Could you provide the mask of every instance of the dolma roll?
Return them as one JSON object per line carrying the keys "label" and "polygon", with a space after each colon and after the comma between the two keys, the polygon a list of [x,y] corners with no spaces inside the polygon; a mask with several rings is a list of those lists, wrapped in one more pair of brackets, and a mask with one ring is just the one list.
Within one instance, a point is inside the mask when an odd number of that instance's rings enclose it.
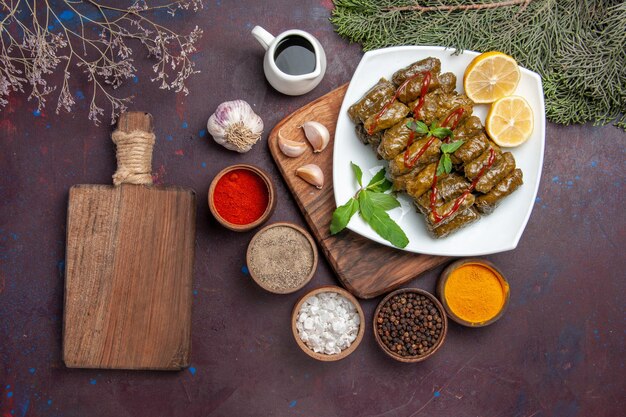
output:
{"label": "dolma roll", "polygon": [[432,211],[427,215],[428,220],[434,227],[438,227],[451,221],[457,216],[468,208],[472,206],[475,202],[475,198],[473,194],[468,194],[463,198],[462,198],[458,207],[454,212],[453,209],[457,203],[457,199],[449,200],[451,201],[446,202],[436,209],[438,216],[444,217],[438,222],[435,215]]}
{"label": "dolma roll", "polygon": [[439,59],[431,57],[415,62],[395,72],[392,77],[392,81],[396,86],[400,86],[407,79],[412,77],[417,74],[429,71],[433,73],[439,74],[441,70],[441,63]]}
{"label": "dolma roll", "polygon": [[383,132],[379,132],[372,134],[374,135],[369,135],[362,124],[357,124],[355,127],[356,134],[360,141],[365,144],[370,144],[375,149],[377,149],[380,143],[382,138]]}
{"label": "dolma roll", "polygon": [[516,165],[513,155],[509,152],[504,152],[500,160],[492,165],[492,167],[484,173],[477,183],[475,189],[482,193],[487,193],[497,184],[512,171],[515,169]]}
{"label": "dolma roll", "polygon": [[348,115],[353,123],[364,123],[369,116],[379,113],[386,103],[390,101],[394,97],[396,89],[393,83],[383,78],[381,78],[378,83],[373,86],[363,97],[348,109]]}
{"label": "dolma roll", "polygon": [[[463,112],[460,118],[462,120],[470,116],[473,111],[473,103],[466,95],[453,92],[448,93],[440,89],[425,95],[423,104],[417,115],[413,115],[417,119],[423,121],[428,125],[436,121],[442,123],[448,115],[459,108],[463,108]],[[409,108],[413,109],[419,104],[417,100],[409,104]]]}
{"label": "dolma roll", "polygon": [[[438,177],[437,188],[437,193],[435,203],[435,207],[439,207],[446,202],[451,201],[459,197],[469,188],[470,184],[464,177],[454,173],[447,175],[444,174],[440,177]],[[430,211],[430,200],[432,193],[432,177],[431,182],[427,191],[417,198],[415,201],[418,208],[422,213],[427,215]]]}
{"label": "dolma roll", "polygon": [[[402,90],[398,89],[398,100],[404,103],[409,103],[417,99],[421,96],[423,83],[427,75],[423,73],[419,73],[406,84]],[[444,91],[449,92],[454,89],[454,84],[451,89],[449,84],[453,81],[456,85],[456,78],[453,74],[449,73],[443,74],[447,76],[443,80],[447,84],[442,85],[440,75],[437,73],[431,73],[430,79],[426,93],[445,87]],[[452,75],[453,80],[448,74]]]}
{"label": "dolma roll", "polygon": [[457,79],[455,74],[450,72],[440,74],[439,79],[440,89],[445,92],[449,93],[455,90]]}
{"label": "dolma roll", "polygon": [[433,162],[420,171],[411,179],[406,182],[406,191],[412,198],[417,199],[431,188],[437,166],[437,162]]}
{"label": "dolma roll", "polygon": [[460,164],[470,162],[479,157],[489,146],[489,141],[487,137],[484,133],[481,132],[472,137],[459,137],[455,135],[454,140],[464,140],[464,143],[451,155],[451,159],[454,164]]}
{"label": "dolma roll", "polygon": [[479,196],[476,200],[476,207],[479,212],[485,214],[490,214],[496,207],[503,198],[511,194],[523,184],[523,176],[522,172],[519,168],[514,170],[500,182],[487,194]]}
{"label": "dolma roll", "polygon": [[[441,141],[435,137],[425,138],[415,141],[412,145],[408,147],[408,154],[407,161],[413,163],[407,166],[405,163],[405,152],[401,153],[391,160],[389,165],[389,169],[391,176],[397,176],[405,174],[413,170],[416,166],[438,161],[440,153]],[[416,161],[413,160],[427,143],[431,142],[430,144]]]}
{"label": "dolma roll", "polygon": [[370,114],[364,122],[364,126],[367,132],[372,134],[389,128],[400,122],[402,120],[408,115],[410,111],[408,107],[402,103],[396,100],[381,114],[378,113]]}
{"label": "dolma roll", "polygon": [[465,164],[464,169],[465,176],[469,179],[472,180],[479,174],[482,169],[488,162],[490,157],[490,152],[492,148],[495,153],[494,161],[493,164],[495,165],[500,160],[501,156],[501,151],[499,147],[490,141],[488,146],[486,150],[477,158]]}
{"label": "dolma roll", "polygon": [[[405,150],[409,141],[412,131],[407,126],[407,124],[415,119],[409,118],[405,118],[394,126],[385,131],[377,151],[382,158],[386,160],[390,160],[394,158],[403,151]],[[414,140],[418,139],[422,136],[414,134]]]}
{"label": "dolma roll", "polygon": [[474,207],[469,207],[469,208],[460,213],[453,219],[447,223],[434,227],[427,223],[427,229],[432,236],[436,238],[442,238],[480,219],[480,215]]}

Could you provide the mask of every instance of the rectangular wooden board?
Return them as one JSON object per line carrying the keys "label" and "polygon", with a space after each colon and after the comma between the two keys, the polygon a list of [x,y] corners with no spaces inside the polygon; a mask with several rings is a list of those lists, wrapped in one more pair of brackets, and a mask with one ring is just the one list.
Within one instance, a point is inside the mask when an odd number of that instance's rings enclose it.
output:
{"label": "rectangular wooden board", "polygon": [[[332,181],[332,173],[334,134],[339,111],[348,85],[346,84],[298,110],[279,122],[269,135],[268,143],[272,156],[322,250],[342,285],[359,298],[371,298],[389,291],[411,280],[426,271],[445,262],[450,258],[411,253],[391,248],[369,240],[351,231],[346,230],[335,236],[330,235],[329,228],[335,205]],[[318,121],[328,128],[331,138],[329,145],[323,152],[314,154],[310,148],[298,158],[287,158],[278,148],[278,135],[294,140],[306,141],[300,126],[307,121]],[[298,167],[310,163],[318,165],[324,173],[325,183],[322,189],[318,190],[294,175]],[[345,163],[349,164],[349,159],[346,155]]]}
{"label": "rectangular wooden board", "polygon": [[77,185],[70,189],[68,212],[64,321],[63,330],[63,355],[66,366],[85,368],[146,369],[177,370],[189,365],[193,265],[195,242],[196,197],[194,191],[177,187],[158,187],[124,184],[118,187],[102,185]]}

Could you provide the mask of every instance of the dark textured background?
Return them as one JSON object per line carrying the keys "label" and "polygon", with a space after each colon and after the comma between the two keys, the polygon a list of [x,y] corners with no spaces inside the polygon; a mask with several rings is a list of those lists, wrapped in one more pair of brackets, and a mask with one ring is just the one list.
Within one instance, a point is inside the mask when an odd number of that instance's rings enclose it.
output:
{"label": "dark textured background", "polygon": [[[158,90],[150,80],[149,63],[139,58],[139,77],[122,88],[137,95],[133,108],[154,114],[158,140],[153,162],[159,183],[193,187],[198,193],[197,252],[195,268],[192,367],[179,373],[67,370],[61,360],[61,331],[66,203],[70,186],[79,183],[109,184],[116,164],[108,126],[97,127],[87,120],[88,99],[78,98],[78,108],[70,114],[55,115],[52,102],[40,115],[24,95],[15,96],[0,116],[0,416],[378,416],[523,417],[622,416],[624,407],[624,244],[626,237],[624,210],[625,133],[613,127],[548,125],[544,172],[535,208],[517,250],[487,257],[499,266],[510,281],[512,297],[508,313],[495,325],[482,329],[468,329],[452,324],[444,348],[424,364],[404,365],[387,358],[376,345],[369,326],[376,300],[362,302],[369,323],[363,343],[349,358],[337,363],[318,363],[301,352],[292,339],[289,323],[290,311],[300,293],[284,296],[269,295],[255,286],[243,270],[245,249],[252,233],[237,234],[223,229],[211,217],[204,199],[212,177],[225,166],[239,162],[258,164],[272,174],[280,197],[272,220],[305,223],[270,157],[265,140],[245,156],[229,152],[214,143],[205,131],[206,120],[220,102],[238,98],[249,101],[266,122],[266,134],[282,117],[349,80],[362,54],[358,45],[350,45],[335,34],[329,20],[331,1],[283,0],[270,2],[211,0],[202,11],[170,22],[185,31],[197,24],[205,31],[196,60],[200,73],[191,80],[189,97]],[[249,33],[256,23],[276,34],[294,26],[311,32],[322,41],[329,59],[325,80],[312,93],[294,98],[278,94],[263,80],[261,48]],[[308,288],[336,282],[324,260]],[[411,284],[433,292],[440,268],[423,275]],[[86,79],[76,76],[72,80],[80,91],[88,91]]]}

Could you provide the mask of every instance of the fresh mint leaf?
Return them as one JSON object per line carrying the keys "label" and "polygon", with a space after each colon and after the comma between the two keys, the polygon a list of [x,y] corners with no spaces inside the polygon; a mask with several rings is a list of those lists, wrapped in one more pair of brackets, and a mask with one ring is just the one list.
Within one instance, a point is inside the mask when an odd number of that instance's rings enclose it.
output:
{"label": "fresh mint leaf", "polygon": [[444,169],[446,173],[450,173],[452,170],[452,163],[449,154],[445,154],[443,155],[444,161]]}
{"label": "fresh mint leaf", "polygon": [[452,170],[452,162],[448,153],[443,153],[439,161],[437,168],[436,175],[440,175],[444,173],[450,173]]}
{"label": "fresh mint leaf", "polygon": [[449,143],[445,143],[441,145],[441,151],[444,153],[454,153],[459,147],[463,145],[464,141],[462,140],[456,140],[456,141]]}
{"label": "fresh mint leaf", "polygon": [[385,179],[385,168],[381,168],[374,176],[370,181],[367,186],[367,188],[368,188],[382,182],[383,179]]}
{"label": "fresh mint leaf", "polygon": [[383,193],[390,189],[393,185],[392,182],[385,178],[379,183],[375,186],[373,186],[369,188],[368,189],[375,192]]}
{"label": "fresh mint leaf", "polygon": [[411,130],[421,135],[425,135],[425,134],[429,133],[429,128],[424,122],[418,121],[407,122],[407,127]]}
{"label": "fresh mint leaf", "polygon": [[376,192],[384,192],[391,188],[392,184],[389,180],[386,179],[385,174],[385,169],[383,168],[377,172],[373,178],[372,178],[365,189]]}
{"label": "fresh mint leaf", "polygon": [[439,161],[436,172],[436,175],[441,175],[445,172],[444,163],[444,155],[446,154],[442,154]]}
{"label": "fresh mint leaf", "polygon": [[376,207],[381,209],[387,211],[400,206],[399,202],[393,195],[389,194],[374,192],[368,192],[369,198]]}
{"label": "fresh mint leaf", "polygon": [[440,139],[444,139],[447,137],[452,137],[454,133],[450,129],[442,127],[437,127],[435,128],[430,130],[430,133],[434,136]]}
{"label": "fresh mint leaf", "polygon": [[371,194],[362,192],[359,196],[360,214],[363,219],[369,224],[376,233],[396,247],[404,248],[408,245],[409,241],[405,233],[385,211],[377,207],[371,198]]}
{"label": "fresh mint leaf", "polygon": [[354,214],[358,211],[359,207],[359,202],[355,198],[351,198],[347,203],[337,208],[333,213],[331,222],[330,229],[332,235],[336,234],[343,230],[347,225]]}
{"label": "fresh mint leaf", "polygon": [[351,166],[356,178],[359,185],[360,186],[362,187],[362,178],[363,174],[361,168],[357,165],[355,163],[351,162]]}

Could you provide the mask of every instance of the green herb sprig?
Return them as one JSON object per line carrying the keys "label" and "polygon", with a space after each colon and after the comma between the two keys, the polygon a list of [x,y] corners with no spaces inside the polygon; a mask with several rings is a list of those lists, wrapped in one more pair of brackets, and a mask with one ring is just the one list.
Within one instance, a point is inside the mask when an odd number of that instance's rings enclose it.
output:
{"label": "green herb sprig", "polygon": [[[429,128],[423,121],[412,121],[407,123],[407,127],[411,130],[421,135],[426,135],[426,139],[433,136],[442,140],[448,138],[452,139],[454,136],[452,130],[448,128],[439,127],[433,122]],[[464,142],[463,140],[459,140],[449,143],[443,143],[440,149],[442,153],[437,169],[437,175],[440,175],[444,173],[450,173],[452,169],[452,162],[450,156],[450,154],[456,151]]]}
{"label": "green herb sprig", "polygon": [[450,156],[450,154],[456,151],[464,142],[463,140],[457,140],[450,143],[443,143],[440,149],[442,153],[437,168],[436,174],[440,175],[444,173],[450,173],[452,170],[452,162]]}
{"label": "green herb sprig", "polygon": [[379,170],[364,188],[363,183],[363,173],[359,166],[351,162],[351,166],[360,188],[352,198],[345,204],[337,208],[333,213],[330,230],[334,236],[345,228],[354,214],[358,212],[365,222],[369,224],[376,233],[396,247],[404,248],[408,245],[409,241],[405,233],[393,219],[386,212],[401,205],[393,195],[385,192],[391,188],[392,184],[385,176],[385,168]]}

